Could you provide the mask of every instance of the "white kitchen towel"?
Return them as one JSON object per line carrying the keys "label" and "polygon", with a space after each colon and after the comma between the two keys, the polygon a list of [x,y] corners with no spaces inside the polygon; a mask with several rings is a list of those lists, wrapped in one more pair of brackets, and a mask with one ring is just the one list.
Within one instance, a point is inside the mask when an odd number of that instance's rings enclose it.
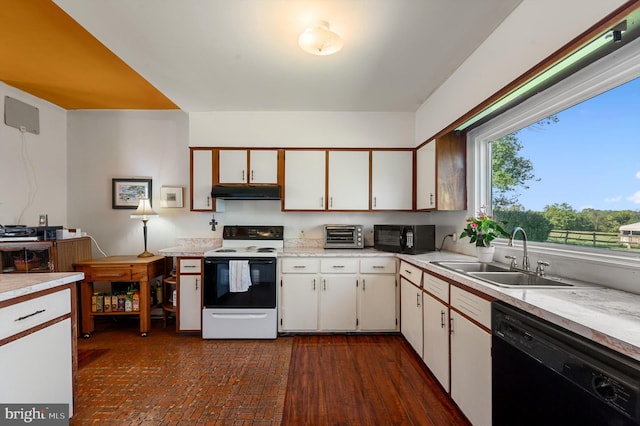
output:
{"label": "white kitchen towel", "polygon": [[250,274],[249,260],[229,260],[229,284],[230,292],[246,292],[252,284]]}

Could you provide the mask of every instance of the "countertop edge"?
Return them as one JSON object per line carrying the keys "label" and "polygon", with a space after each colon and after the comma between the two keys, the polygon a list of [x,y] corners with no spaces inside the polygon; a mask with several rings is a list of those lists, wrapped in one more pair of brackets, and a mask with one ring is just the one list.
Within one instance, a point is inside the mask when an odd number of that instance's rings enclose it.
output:
{"label": "countertop edge", "polygon": [[84,273],[76,272],[60,272],[56,273],[20,274],[0,274],[0,302],[10,300],[22,296],[53,288],[75,282],[80,281],[84,279]]}

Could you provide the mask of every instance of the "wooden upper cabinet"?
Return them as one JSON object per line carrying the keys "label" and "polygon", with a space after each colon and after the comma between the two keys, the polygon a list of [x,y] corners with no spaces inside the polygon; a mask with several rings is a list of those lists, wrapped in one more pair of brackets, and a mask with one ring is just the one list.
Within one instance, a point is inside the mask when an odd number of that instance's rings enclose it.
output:
{"label": "wooden upper cabinet", "polygon": [[416,210],[435,209],[437,205],[436,200],[437,196],[436,191],[436,140],[432,140],[418,149],[416,153]]}
{"label": "wooden upper cabinet", "polygon": [[328,168],[328,210],[369,210],[369,151],[329,151]]}
{"label": "wooden upper cabinet", "polygon": [[466,177],[466,134],[453,131],[443,136],[438,137],[436,147],[437,177],[437,210],[466,210],[467,206]]}
{"label": "wooden upper cabinet", "polygon": [[221,149],[218,154],[219,156],[219,173],[218,182],[224,184],[230,183],[235,184],[274,184],[278,183],[278,150],[267,150]]}
{"label": "wooden upper cabinet", "polygon": [[408,150],[404,151],[396,151],[374,150],[371,155],[371,210],[412,210],[413,202],[413,152]]}

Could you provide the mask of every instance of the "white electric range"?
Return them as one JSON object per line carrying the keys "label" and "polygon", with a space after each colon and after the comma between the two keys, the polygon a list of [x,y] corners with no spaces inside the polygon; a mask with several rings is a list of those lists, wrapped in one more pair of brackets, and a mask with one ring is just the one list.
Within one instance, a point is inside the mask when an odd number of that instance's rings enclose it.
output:
{"label": "white electric range", "polygon": [[224,226],[223,231],[223,243],[221,248],[204,252],[203,312],[202,335],[204,339],[273,339],[277,337],[277,252],[283,248],[283,226]]}

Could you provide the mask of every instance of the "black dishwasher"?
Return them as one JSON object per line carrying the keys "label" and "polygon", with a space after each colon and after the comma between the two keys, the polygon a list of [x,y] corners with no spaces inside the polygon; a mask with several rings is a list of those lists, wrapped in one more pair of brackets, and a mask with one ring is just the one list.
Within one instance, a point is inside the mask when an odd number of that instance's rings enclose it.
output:
{"label": "black dishwasher", "polygon": [[628,426],[640,424],[640,362],[501,302],[494,302],[492,306],[492,409],[494,426],[541,426],[566,426],[573,425],[588,426]]}

